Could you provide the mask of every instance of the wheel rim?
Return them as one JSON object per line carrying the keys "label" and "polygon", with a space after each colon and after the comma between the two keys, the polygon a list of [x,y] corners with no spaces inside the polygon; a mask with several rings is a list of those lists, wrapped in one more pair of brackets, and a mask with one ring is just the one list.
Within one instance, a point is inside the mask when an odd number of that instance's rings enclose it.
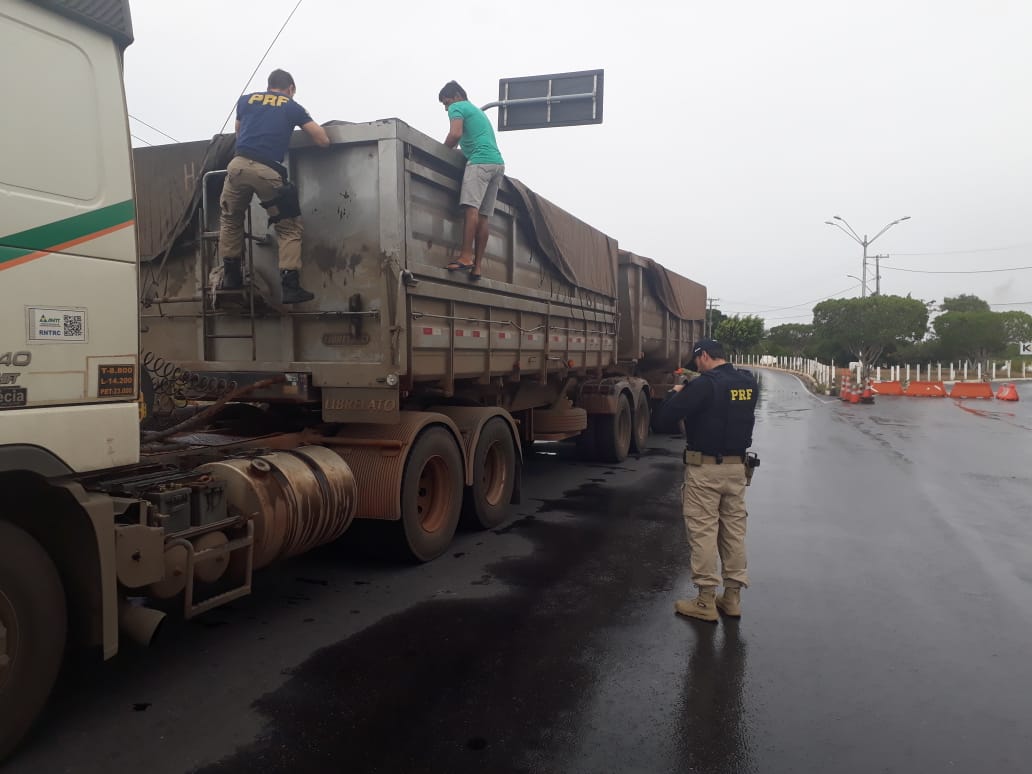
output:
{"label": "wheel rim", "polygon": [[0,689],[2,689],[13,672],[12,666],[14,662],[17,648],[18,633],[17,619],[13,605],[5,594],[0,590]]}
{"label": "wheel rim", "polygon": [[438,531],[447,522],[451,503],[451,493],[448,486],[447,464],[442,456],[433,456],[427,459],[420,474],[416,504],[420,525],[424,531],[430,533]]}
{"label": "wheel rim", "polygon": [[621,450],[629,447],[631,438],[632,428],[631,416],[629,411],[621,411],[617,419],[618,424],[617,429],[617,436]]}
{"label": "wheel rim", "polygon": [[484,494],[484,499],[487,504],[493,507],[501,503],[506,486],[508,476],[504,446],[501,442],[495,441],[490,445],[485,454],[481,479],[481,487]]}
{"label": "wheel rim", "polygon": [[649,430],[650,422],[649,410],[647,402],[642,401],[636,414],[637,436],[639,441],[643,441],[647,438]]}

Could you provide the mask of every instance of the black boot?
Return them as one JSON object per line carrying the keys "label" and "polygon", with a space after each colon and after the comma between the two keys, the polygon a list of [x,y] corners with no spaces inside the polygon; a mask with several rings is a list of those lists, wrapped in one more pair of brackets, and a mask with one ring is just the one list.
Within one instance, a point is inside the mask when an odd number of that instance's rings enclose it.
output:
{"label": "black boot", "polygon": [[223,258],[223,275],[221,285],[221,290],[240,290],[243,286],[243,278],[241,266],[241,260],[238,258]]}
{"label": "black boot", "polygon": [[282,298],[282,304],[293,304],[302,303],[313,300],[315,296],[301,287],[299,283],[299,272],[296,270],[281,270]]}

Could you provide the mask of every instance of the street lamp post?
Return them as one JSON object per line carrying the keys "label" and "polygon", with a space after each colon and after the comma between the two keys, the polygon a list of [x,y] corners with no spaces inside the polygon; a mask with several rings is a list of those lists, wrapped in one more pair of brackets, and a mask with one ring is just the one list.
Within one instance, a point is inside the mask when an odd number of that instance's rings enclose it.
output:
{"label": "street lamp post", "polygon": [[[855,275],[847,274],[846,277],[851,278],[856,280],[863,286],[864,290],[867,290],[865,281]],[[863,298],[863,293],[862,296]]]}
{"label": "street lamp post", "polygon": [[836,227],[856,242],[862,246],[863,251],[862,276],[862,298],[866,298],[867,292],[867,266],[868,260],[867,247],[894,225],[910,219],[910,216],[905,216],[888,223],[873,237],[869,239],[866,234],[861,238],[846,220],[835,214],[833,220],[825,221],[826,224]]}

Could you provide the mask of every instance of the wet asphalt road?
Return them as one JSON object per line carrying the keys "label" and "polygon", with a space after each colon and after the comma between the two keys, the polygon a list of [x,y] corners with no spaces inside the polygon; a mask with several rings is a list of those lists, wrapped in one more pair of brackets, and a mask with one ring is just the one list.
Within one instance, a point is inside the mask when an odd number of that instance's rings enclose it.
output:
{"label": "wet asphalt road", "polygon": [[1032,453],[1032,385],[1021,385],[1021,403],[883,398],[874,406],[853,406],[807,394],[792,376],[766,373],[755,446],[764,461],[749,492],[751,588],[743,595],[744,618],[712,625],[673,616],[673,600],[688,593],[687,560],[677,489],[681,472],[678,440],[663,436],[648,454],[617,467],[580,463],[554,444],[527,459],[523,502],[513,522],[494,532],[461,534],[447,555],[424,567],[396,567],[366,559],[336,545],[261,574],[256,595],[190,623],[173,625],[150,651],[132,649],[106,665],[73,666],[40,728],[4,773],[53,772],[241,773],[290,772],[1026,772],[1032,770]]}

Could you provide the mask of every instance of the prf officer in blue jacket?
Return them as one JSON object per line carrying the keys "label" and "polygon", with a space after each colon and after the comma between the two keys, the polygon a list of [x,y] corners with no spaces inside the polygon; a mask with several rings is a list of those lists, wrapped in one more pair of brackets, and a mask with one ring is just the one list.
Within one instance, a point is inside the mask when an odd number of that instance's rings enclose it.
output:
{"label": "prf officer in blue jacket", "polygon": [[300,286],[301,248],[303,230],[297,189],[288,182],[287,170],[282,164],[295,126],[300,127],[319,147],[329,147],[330,141],[325,131],[293,97],[297,90],[291,73],[278,69],[269,74],[267,91],[241,95],[237,108],[235,156],[229,164],[220,203],[221,211],[219,254],[223,264],[222,289],[235,291],[243,286],[242,266],[244,216],[253,196],[257,195],[277,233],[279,262],[282,288],[282,304],[295,304],[312,300],[315,296]]}
{"label": "prf officer in blue jacket", "polygon": [[[727,616],[740,617],[740,590],[748,586],[745,540],[747,515],[745,504],[745,488],[758,458],[746,456],[751,444],[759,389],[753,376],[728,364],[722,343],[710,338],[696,342],[689,368],[700,373],[699,377],[683,385],[676,385],[660,411],[660,422],[666,424],[684,420],[686,442],[682,510],[688,535],[692,580],[699,590],[695,599],[676,601],[675,608],[677,614],[714,623],[719,620],[718,609]],[[717,587],[723,584],[722,596],[716,597]]]}

